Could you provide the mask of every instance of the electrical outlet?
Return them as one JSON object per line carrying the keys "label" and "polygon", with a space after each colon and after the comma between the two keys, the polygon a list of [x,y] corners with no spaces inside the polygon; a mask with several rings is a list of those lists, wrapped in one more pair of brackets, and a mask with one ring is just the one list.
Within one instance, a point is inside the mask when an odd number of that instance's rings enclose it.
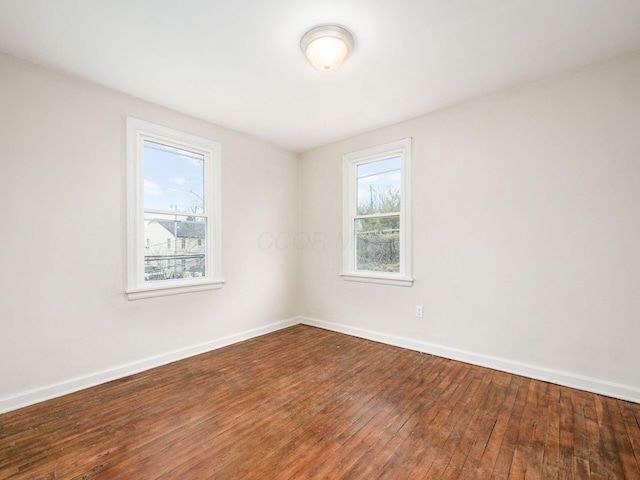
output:
{"label": "electrical outlet", "polygon": [[418,318],[423,318],[423,306],[421,305],[416,305],[415,308],[415,316]]}

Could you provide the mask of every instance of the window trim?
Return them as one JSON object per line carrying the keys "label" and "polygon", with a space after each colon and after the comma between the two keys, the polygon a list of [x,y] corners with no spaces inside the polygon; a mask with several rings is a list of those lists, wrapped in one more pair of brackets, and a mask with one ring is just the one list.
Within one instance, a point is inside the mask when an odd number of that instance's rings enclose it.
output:
{"label": "window trim", "polygon": [[[125,292],[129,300],[217,289],[221,288],[225,281],[222,277],[221,252],[221,217],[220,213],[221,199],[221,144],[216,142],[141,120],[127,116],[126,121],[127,237],[127,285]],[[144,183],[143,140],[149,140],[204,154],[205,212],[208,218],[205,242],[205,259],[207,276],[187,279],[165,280],[158,282],[144,282]]]}
{"label": "window trim", "polygon": [[[412,277],[411,250],[411,162],[412,138],[407,138],[343,155],[343,269],[341,275],[344,280],[349,281],[410,287],[414,281]],[[356,257],[355,246],[355,229],[357,185],[357,165],[386,159],[400,155],[401,161],[401,188],[400,227],[400,272],[373,272],[356,270],[355,261]]]}

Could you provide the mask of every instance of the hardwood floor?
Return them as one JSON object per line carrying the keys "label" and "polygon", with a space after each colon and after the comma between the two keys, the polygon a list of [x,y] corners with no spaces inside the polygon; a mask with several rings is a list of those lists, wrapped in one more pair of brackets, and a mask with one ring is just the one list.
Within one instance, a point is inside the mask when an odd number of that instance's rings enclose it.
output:
{"label": "hardwood floor", "polygon": [[380,479],[588,479],[640,479],[640,405],[300,325],[0,416],[0,479],[278,479],[319,478]]}

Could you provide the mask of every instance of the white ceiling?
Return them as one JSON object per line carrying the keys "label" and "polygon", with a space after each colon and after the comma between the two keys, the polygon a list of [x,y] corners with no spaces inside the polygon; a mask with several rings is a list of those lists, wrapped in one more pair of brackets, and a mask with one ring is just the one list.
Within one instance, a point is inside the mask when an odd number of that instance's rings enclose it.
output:
{"label": "white ceiling", "polygon": [[[472,98],[640,48],[640,0],[0,0],[0,51],[64,71],[300,152]],[[342,72],[329,80],[314,72],[300,51],[299,40],[308,29],[320,23],[341,23],[354,33],[356,46]]]}

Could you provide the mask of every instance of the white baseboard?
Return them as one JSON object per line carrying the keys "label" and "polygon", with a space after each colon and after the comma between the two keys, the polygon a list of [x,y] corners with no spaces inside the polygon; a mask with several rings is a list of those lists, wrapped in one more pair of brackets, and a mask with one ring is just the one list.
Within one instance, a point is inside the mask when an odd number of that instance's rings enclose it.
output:
{"label": "white baseboard", "polygon": [[0,398],[0,414],[71,393],[193,356],[295,325],[300,323],[383,343],[485,367],[616,398],[640,404],[640,388],[557,370],[531,365],[415,340],[305,317],[298,317],[271,324],[200,344],[98,372]]}
{"label": "white baseboard", "polygon": [[285,328],[300,323],[298,318],[290,319],[249,330],[178,350],[148,358],[135,362],[104,370],[87,375],[73,378],[65,381],[18,393],[10,396],[0,397],[0,414],[71,393],[107,382],[190,357]]}
{"label": "white baseboard", "polygon": [[475,353],[430,343],[348,326],[341,324],[300,317],[300,323],[383,343],[426,353],[446,358],[506,372],[560,385],[637,403],[640,403],[640,388],[611,382],[595,378],[499,358]]}

